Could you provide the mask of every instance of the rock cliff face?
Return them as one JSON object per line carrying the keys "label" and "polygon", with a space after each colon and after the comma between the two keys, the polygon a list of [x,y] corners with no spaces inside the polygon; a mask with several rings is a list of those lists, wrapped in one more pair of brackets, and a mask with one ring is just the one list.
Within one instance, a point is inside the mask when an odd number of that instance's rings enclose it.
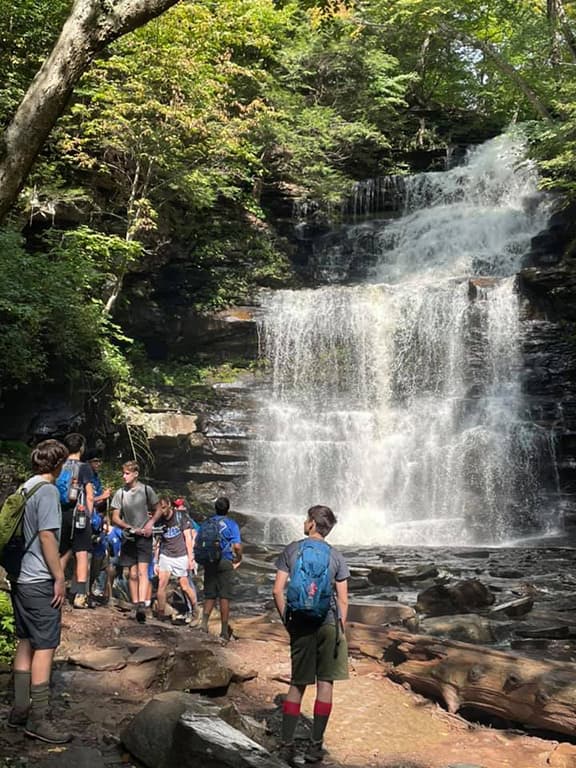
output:
{"label": "rock cliff face", "polygon": [[519,275],[519,290],[524,299],[524,388],[528,398],[529,416],[534,422],[551,431],[554,437],[557,463],[557,488],[566,526],[573,526],[576,521],[576,205],[560,210],[552,217],[548,230],[535,238],[523,268]]}

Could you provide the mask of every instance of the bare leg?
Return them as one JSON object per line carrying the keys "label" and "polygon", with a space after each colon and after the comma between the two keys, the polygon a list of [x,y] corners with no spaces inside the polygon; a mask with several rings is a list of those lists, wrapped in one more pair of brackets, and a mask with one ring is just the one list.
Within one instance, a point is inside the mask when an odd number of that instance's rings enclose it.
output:
{"label": "bare leg", "polygon": [[179,578],[179,583],[180,587],[188,599],[191,606],[195,608],[197,603],[197,599],[194,591],[190,585],[187,575]]}
{"label": "bare leg", "polygon": [[139,562],[137,565],[137,602],[145,603],[149,598],[151,586],[148,576],[148,563],[144,562]]}
{"label": "bare leg", "polygon": [[31,683],[33,686],[45,684],[49,682],[51,674],[52,664],[55,649],[42,649],[33,651],[31,669]]}
{"label": "bare leg", "polygon": [[208,631],[208,624],[210,616],[215,606],[215,599],[205,599],[203,608],[202,627],[203,630]]}
{"label": "bare leg", "polygon": [[157,604],[158,614],[162,616],[165,612],[166,604],[166,593],[170,578],[170,571],[159,571],[159,578],[157,594]]}
{"label": "bare leg", "polygon": [[31,670],[32,664],[33,652],[29,641],[25,639],[21,639],[18,643],[12,669],[19,671],[27,672]]}
{"label": "bare leg", "polygon": [[81,551],[75,554],[76,559],[75,576],[77,584],[84,584],[88,581],[89,567],[89,552]]}
{"label": "bare leg", "polygon": [[138,569],[137,565],[132,565],[129,569],[129,586],[130,596],[132,603],[138,603]]}

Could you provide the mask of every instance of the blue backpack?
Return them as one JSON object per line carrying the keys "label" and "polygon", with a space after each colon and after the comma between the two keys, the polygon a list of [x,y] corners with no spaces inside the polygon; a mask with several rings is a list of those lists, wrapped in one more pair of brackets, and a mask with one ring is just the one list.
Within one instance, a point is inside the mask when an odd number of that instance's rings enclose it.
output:
{"label": "blue backpack", "polygon": [[331,546],[324,541],[309,539],[300,543],[296,560],[291,572],[287,592],[287,618],[295,618],[320,624],[326,617],[331,606],[333,594],[333,588],[330,573],[330,566]]}
{"label": "blue backpack", "polygon": [[203,565],[217,563],[221,560],[223,550],[225,546],[220,525],[220,521],[215,515],[202,522],[196,536],[194,547],[194,556],[196,561],[199,565]]}
{"label": "blue backpack", "polygon": [[76,460],[67,460],[64,464],[60,473],[55,483],[60,495],[60,503],[66,505],[76,502],[78,495],[78,480],[80,469],[80,462]]}

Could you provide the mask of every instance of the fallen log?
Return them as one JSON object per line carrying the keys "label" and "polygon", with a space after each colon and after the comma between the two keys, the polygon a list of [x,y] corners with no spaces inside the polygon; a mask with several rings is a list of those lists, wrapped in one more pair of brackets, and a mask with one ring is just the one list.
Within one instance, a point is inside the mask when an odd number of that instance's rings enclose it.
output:
{"label": "fallen log", "polygon": [[386,633],[384,658],[394,665],[388,674],[393,680],[409,684],[416,692],[442,700],[449,712],[455,713],[464,708],[472,708],[487,714],[536,728],[572,735],[576,734],[576,664],[531,659],[481,646],[420,635],[415,635],[399,630],[390,629]]}

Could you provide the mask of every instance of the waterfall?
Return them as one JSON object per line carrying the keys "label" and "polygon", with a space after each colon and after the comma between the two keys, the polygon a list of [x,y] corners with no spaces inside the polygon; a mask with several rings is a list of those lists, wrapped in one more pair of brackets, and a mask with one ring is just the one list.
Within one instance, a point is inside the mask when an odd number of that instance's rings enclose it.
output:
{"label": "waterfall", "polygon": [[372,223],[372,256],[366,281],[356,285],[329,285],[315,289],[273,292],[264,296],[260,334],[262,353],[270,369],[270,384],[262,395],[257,439],[251,444],[250,475],[244,506],[269,523],[267,536],[278,542],[299,534],[306,509],[317,502],[331,506],[340,520],[332,540],[352,545],[504,543],[518,536],[546,532],[552,518],[545,504],[541,467],[552,451],[549,435],[527,419],[521,383],[522,369],[520,307],[514,277],[533,237],[545,227],[549,202],[536,192],[537,176],[518,137],[502,136],[470,152],[463,165],[445,172],[421,173],[404,180],[402,216]]}

